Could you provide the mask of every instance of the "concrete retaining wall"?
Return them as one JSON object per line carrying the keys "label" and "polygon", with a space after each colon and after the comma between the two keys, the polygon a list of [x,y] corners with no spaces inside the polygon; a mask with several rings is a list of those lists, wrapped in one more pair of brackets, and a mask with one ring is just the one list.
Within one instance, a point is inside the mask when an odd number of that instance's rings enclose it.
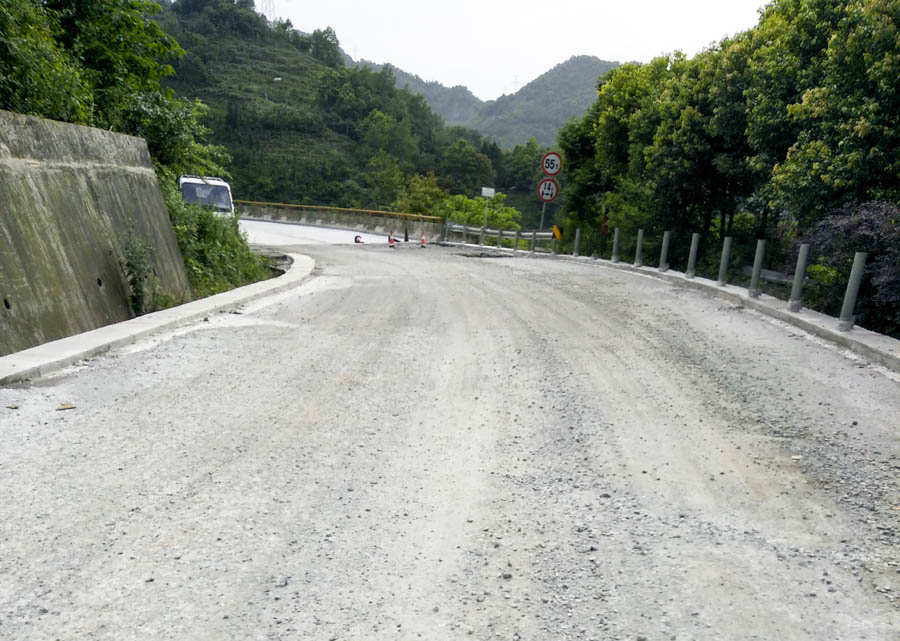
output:
{"label": "concrete retaining wall", "polygon": [[381,212],[367,212],[360,210],[323,209],[271,204],[251,204],[237,203],[236,208],[240,217],[250,219],[289,222],[321,227],[352,230],[385,235],[391,232],[402,238],[405,229],[411,238],[417,241],[423,232],[429,242],[437,241],[441,235],[442,223],[438,220],[421,220],[415,217]]}
{"label": "concrete retaining wall", "polygon": [[0,356],[130,318],[125,274],[121,265],[124,243],[131,228],[151,244],[153,265],[163,291],[179,303],[191,300],[190,285],[144,140],[103,131],[0,111]]}

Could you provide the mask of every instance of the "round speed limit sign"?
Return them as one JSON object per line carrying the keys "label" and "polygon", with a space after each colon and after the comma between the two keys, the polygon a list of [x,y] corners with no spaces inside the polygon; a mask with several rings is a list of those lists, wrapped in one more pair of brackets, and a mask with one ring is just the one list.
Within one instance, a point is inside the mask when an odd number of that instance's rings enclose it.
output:
{"label": "round speed limit sign", "polygon": [[548,203],[556,199],[559,193],[559,185],[553,178],[545,178],[538,184],[538,194],[541,201]]}
{"label": "round speed limit sign", "polygon": [[549,176],[556,176],[561,171],[562,165],[561,155],[557,152],[548,152],[542,157],[541,166],[543,173]]}

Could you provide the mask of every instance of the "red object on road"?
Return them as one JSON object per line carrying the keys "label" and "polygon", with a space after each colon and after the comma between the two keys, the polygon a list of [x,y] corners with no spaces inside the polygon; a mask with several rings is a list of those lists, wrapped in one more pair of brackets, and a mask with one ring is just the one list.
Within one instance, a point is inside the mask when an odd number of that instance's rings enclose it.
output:
{"label": "red object on road", "polygon": [[395,242],[392,231],[389,235],[388,240],[389,247],[394,248],[395,246]]}
{"label": "red object on road", "polygon": [[421,248],[425,248],[426,246],[426,242],[425,235],[423,232],[421,235],[421,242],[420,246]]}

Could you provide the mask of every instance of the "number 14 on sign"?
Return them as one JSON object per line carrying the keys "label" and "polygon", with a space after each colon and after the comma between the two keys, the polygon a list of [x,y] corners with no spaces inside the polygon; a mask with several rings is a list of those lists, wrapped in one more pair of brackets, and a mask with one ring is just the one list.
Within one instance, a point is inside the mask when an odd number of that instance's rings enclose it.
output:
{"label": "number 14 on sign", "polygon": [[538,193],[540,200],[546,203],[554,200],[558,195],[559,191],[559,187],[557,182],[551,178],[546,178],[539,183],[538,188]]}

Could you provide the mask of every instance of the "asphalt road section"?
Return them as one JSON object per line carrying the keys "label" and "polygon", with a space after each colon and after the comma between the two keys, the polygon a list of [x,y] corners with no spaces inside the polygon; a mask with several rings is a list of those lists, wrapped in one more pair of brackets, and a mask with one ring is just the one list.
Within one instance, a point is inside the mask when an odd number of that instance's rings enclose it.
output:
{"label": "asphalt road section", "polygon": [[897,640],[900,636],[900,462],[900,376],[755,312],[656,279],[572,262],[502,257],[471,248],[414,247],[381,245],[292,247],[316,259],[313,277],[296,288],[112,352],[56,374],[0,390],[0,639],[205,639],[806,640]]}
{"label": "asphalt road section", "polygon": [[276,223],[254,220],[240,220],[241,228],[252,242],[258,245],[284,247],[282,246],[311,245],[358,244],[357,239],[360,243],[371,244],[387,244],[387,236],[355,231],[318,227],[287,223]]}

